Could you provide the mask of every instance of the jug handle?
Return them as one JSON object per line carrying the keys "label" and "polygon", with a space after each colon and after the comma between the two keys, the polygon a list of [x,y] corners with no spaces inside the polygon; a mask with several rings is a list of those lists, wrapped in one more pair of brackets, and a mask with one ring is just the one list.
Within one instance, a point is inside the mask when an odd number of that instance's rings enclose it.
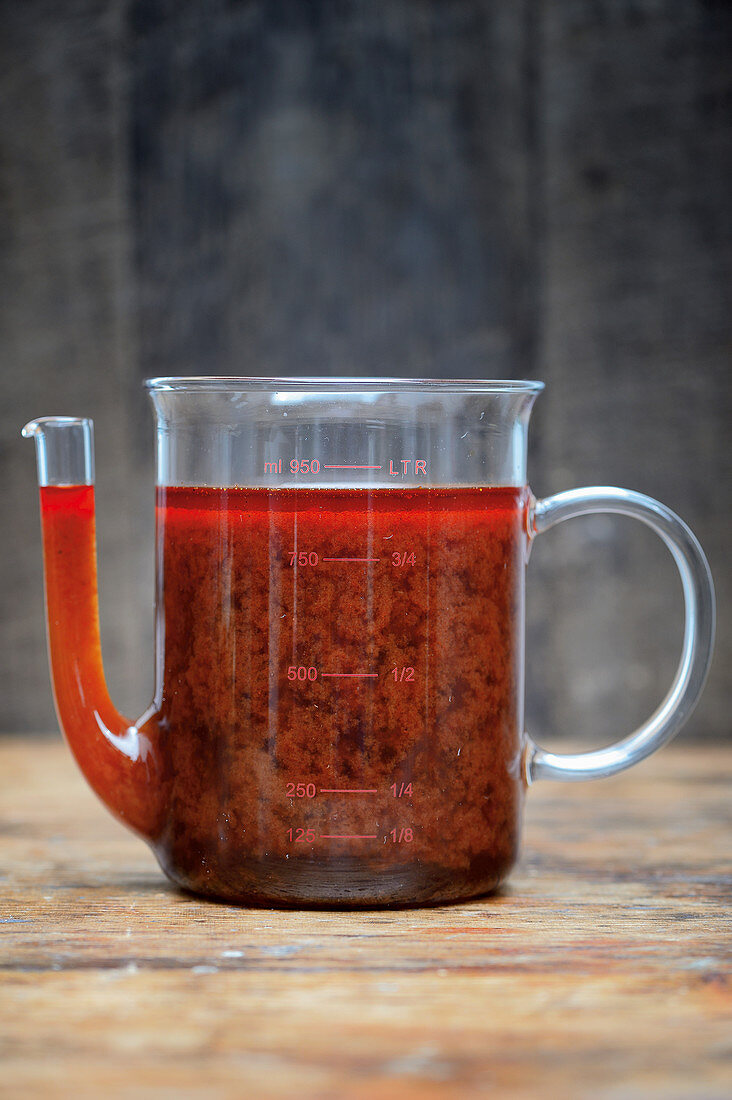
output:
{"label": "jug handle", "polygon": [[652,498],[637,492],[613,487],[591,487],[562,492],[534,503],[529,512],[529,534],[532,538],[564,520],[589,513],[614,513],[634,517],[653,529],[669,548],[679,571],[683,591],[685,619],[681,658],[670,690],[651,717],[623,740],[600,750],[568,754],[548,752],[528,738],[524,756],[527,783],[544,778],[576,781],[613,775],[641,761],[672,738],[687,720],[700,697],[711,663],[715,625],[715,599],[711,572],[702,548],[690,528],[669,508]]}

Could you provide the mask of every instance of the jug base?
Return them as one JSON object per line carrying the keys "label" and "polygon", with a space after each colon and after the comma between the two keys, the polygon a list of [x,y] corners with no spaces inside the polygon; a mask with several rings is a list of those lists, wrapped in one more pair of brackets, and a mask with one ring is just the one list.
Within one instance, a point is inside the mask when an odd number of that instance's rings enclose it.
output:
{"label": "jug base", "polygon": [[229,881],[208,868],[195,877],[169,866],[159,859],[163,871],[174,884],[188,892],[214,900],[245,907],[355,909],[425,907],[471,900],[495,893],[507,876],[511,865],[495,866],[461,873],[436,866],[409,865],[377,871],[359,866],[356,861],[341,861],[337,866],[288,868],[286,873],[265,864],[247,861]]}

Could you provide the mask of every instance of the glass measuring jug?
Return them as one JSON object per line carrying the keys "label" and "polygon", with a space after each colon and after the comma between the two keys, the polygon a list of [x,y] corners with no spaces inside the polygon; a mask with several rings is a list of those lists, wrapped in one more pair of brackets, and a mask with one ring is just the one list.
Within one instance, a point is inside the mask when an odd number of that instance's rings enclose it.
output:
{"label": "glass measuring jug", "polygon": [[[123,821],[149,841],[168,877],[188,889],[244,903],[349,906],[430,903],[487,894],[505,878],[517,856],[524,789],[538,777],[580,779],[612,774],[643,758],[676,733],[700,695],[710,658],[714,623],[713,588],[704,554],[689,528],[663,505],[637,493],[611,488],[579,489],[536,502],[526,483],[528,417],[541,383],[505,381],[169,378],[146,382],[155,409],[157,438],[155,699],[134,724],[116,712],[104,683],[98,627],[91,420],[49,417],[25,426],[37,444],[52,677],[60,725],[91,786]],[[523,729],[524,579],[531,539],[558,521],[592,511],[621,512],[642,519],[666,541],[681,573],[686,610],[681,662],[668,696],[648,722],[614,747],[564,756],[539,749]]]}

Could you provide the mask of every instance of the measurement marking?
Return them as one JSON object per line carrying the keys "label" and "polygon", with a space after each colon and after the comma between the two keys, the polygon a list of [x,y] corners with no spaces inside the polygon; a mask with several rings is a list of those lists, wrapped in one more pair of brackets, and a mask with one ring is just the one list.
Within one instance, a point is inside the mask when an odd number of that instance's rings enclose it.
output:
{"label": "measurement marking", "polygon": [[360,835],[348,834],[321,834],[319,839],[377,839],[377,834]]}
{"label": "measurement marking", "polygon": [[320,788],[320,793],[356,793],[360,794],[371,793],[378,793],[378,789],[324,789]]}
{"label": "measurement marking", "polygon": [[373,562],[377,563],[381,560],[377,558],[361,557],[330,557],[326,558],[322,558],[323,562]]}
{"label": "measurement marking", "polygon": [[358,672],[356,673],[321,673],[322,678],[331,677],[345,677],[349,678],[356,677],[379,678],[377,673],[370,673]]}
{"label": "measurement marking", "polygon": [[325,464],[323,469],[353,469],[376,470],[380,470],[384,467],[380,465],[369,465],[347,464],[330,464],[332,465]]}

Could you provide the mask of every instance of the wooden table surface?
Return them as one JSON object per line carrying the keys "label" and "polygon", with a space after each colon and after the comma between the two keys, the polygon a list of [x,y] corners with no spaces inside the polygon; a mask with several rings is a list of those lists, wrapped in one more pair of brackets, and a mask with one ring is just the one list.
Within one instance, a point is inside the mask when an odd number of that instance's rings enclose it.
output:
{"label": "wooden table surface", "polygon": [[523,858],[501,896],[469,904],[406,911],[304,912],[241,909],[186,897],[167,884],[148,849],[114,822],[88,791],[60,740],[0,740],[0,1095],[10,1097],[223,1097],[414,1098],[491,1096],[720,1098],[732,1096],[730,749],[671,747],[626,775],[594,785],[539,784],[529,794]]}

